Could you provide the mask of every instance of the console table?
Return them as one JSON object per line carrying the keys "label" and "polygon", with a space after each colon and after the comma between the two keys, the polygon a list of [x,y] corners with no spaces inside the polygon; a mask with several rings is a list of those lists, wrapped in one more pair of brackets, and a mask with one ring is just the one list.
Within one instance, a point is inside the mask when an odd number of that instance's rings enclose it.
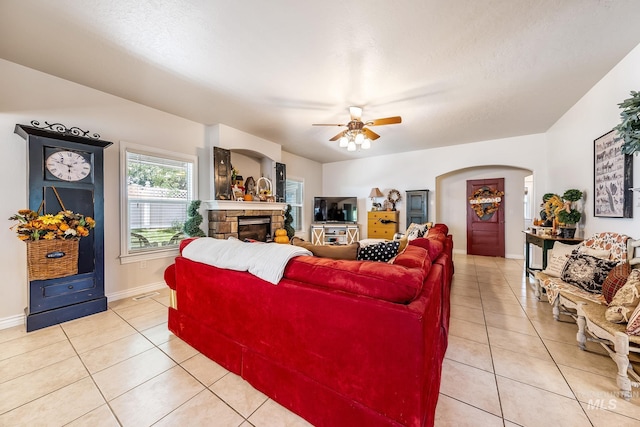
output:
{"label": "console table", "polygon": [[547,251],[552,248],[555,242],[560,242],[565,244],[576,245],[582,242],[583,238],[565,238],[557,236],[545,236],[534,234],[528,231],[524,231],[526,237],[525,254],[526,263],[525,265],[528,275],[540,270],[530,267],[530,243],[542,248],[542,270],[546,269],[547,265]]}
{"label": "console table", "polygon": [[329,223],[325,224],[313,224],[311,227],[311,240],[313,245],[351,244],[359,241],[359,228],[358,224],[342,224]]}

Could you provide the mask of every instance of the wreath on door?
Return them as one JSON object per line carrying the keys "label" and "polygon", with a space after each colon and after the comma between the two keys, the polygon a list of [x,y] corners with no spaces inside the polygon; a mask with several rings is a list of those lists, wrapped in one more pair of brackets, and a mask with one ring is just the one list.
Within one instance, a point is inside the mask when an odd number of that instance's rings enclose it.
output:
{"label": "wreath on door", "polygon": [[504,192],[484,186],[474,192],[469,198],[469,202],[471,207],[479,218],[482,219],[492,214],[498,210],[500,206]]}

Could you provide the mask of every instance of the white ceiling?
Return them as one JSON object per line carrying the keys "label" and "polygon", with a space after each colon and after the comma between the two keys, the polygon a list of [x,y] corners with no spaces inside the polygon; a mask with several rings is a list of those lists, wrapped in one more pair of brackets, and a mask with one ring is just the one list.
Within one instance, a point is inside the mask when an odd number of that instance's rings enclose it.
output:
{"label": "white ceiling", "polygon": [[[295,0],[243,1],[199,0],[0,0],[0,57],[78,83],[205,124],[221,123],[282,145],[284,151],[325,162],[544,132],[640,41],[640,0],[327,0],[311,2]],[[381,136],[369,150],[350,153],[328,140],[343,128],[312,127],[311,123],[346,123],[350,104],[364,107],[363,120],[400,115],[403,123],[372,128]]]}

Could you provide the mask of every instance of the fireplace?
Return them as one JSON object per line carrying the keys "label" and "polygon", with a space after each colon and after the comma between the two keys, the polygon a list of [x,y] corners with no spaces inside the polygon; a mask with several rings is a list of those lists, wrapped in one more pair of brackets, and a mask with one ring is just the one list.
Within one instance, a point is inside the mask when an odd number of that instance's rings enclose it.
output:
{"label": "fireplace", "polygon": [[[287,205],[283,203],[257,202],[245,202],[218,200],[211,201],[203,201],[203,206],[207,209],[208,231],[208,236],[221,239],[227,239],[230,237],[241,239],[250,238],[263,241],[268,236],[273,237],[277,229],[284,228],[284,218],[283,211]],[[258,239],[254,236],[240,235],[240,219],[253,219],[256,218],[261,218],[261,224],[245,224],[251,229],[260,228],[264,230],[264,237]]]}
{"label": "fireplace", "polygon": [[270,232],[271,226],[271,216],[242,216],[238,218],[238,238],[241,240],[250,239],[265,242],[271,238]]}

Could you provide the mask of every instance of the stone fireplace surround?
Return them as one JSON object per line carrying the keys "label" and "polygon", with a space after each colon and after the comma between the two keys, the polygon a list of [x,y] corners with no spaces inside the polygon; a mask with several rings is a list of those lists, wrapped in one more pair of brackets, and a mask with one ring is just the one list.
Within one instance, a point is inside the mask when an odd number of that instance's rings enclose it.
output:
{"label": "stone fireplace surround", "polygon": [[226,239],[230,237],[238,238],[238,217],[256,217],[271,216],[271,226],[270,235],[274,236],[275,230],[284,228],[284,210],[286,207],[286,203],[252,202],[248,202],[217,200],[212,200],[208,201],[203,201],[203,206],[207,210],[208,226],[208,236],[221,239]]}

